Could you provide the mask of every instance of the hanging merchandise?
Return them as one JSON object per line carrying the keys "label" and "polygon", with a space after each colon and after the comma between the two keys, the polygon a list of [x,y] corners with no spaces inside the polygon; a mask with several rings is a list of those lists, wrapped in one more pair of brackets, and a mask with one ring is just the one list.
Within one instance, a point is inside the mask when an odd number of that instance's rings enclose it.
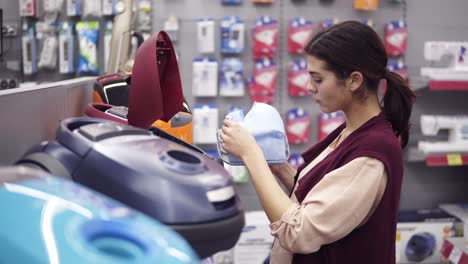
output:
{"label": "hanging merchandise", "polygon": [[289,96],[306,96],[312,93],[308,90],[309,78],[309,73],[307,68],[307,64],[304,58],[299,60],[296,60],[290,64],[288,75],[288,92]]}
{"label": "hanging merchandise", "polygon": [[195,144],[214,144],[217,142],[216,131],[218,127],[218,108],[213,104],[198,104],[193,109],[193,140]]}
{"label": "hanging merchandise", "polygon": [[287,111],[286,131],[289,144],[300,144],[307,143],[309,139],[310,129],[310,120],[308,112],[301,108],[294,108]]}
{"label": "hanging merchandise", "polygon": [[37,43],[35,33],[35,25],[24,22],[23,24],[22,43],[23,70],[24,75],[31,75],[37,73]]}
{"label": "hanging merchandise", "polygon": [[301,164],[302,165],[304,163],[304,159],[302,157],[300,153],[291,153],[290,158],[289,156],[288,162],[291,166],[292,168],[297,170]]}
{"label": "hanging merchandise", "polygon": [[178,40],[179,26],[178,19],[176,16],[172,15],[171,14],[165,22],[164,21],[164,25],[163,29],[169,36],[172,42],[176,42]]}
{"label": "hanging merchandise", "polygon": [[97,18],[101,17],[102,13],[101,6],[102,8],[101,1],[91,0],[83,0],[83,17],[90,17]]}
{"label": "hanging merchandise", "polygon": [[362,23],[372,28],[374,28],[374,22],[370,19],[365,19],[361,20],[361,22]]}
{"label": "hanging merchandise", "polygon": [[36,0],[19,0],[19,4],[20,14],[21,17],[37,17],[38,15],[38,1]]}
{"label": "hanging merchandise", "polygon": [[239,54],[243,52],[245,44],[245,25],[243,21],[239,17],[235,16],[226,16],[221,22],[221,54]]}
{"label": "hanging merchandise", "polygon": [[306,19],[302,17],[297,17],[289,22],[288,31],[288,51],[291,53],[298,53],[303,54],[306,46],[312,37],[313,33],[313,26],[312,21]]}
{"label": "hanging merchandise", "polygon": [[218,64],[215,58],[194,58],[192,65],[193,74],[192,78],[192,90],[193,96],[206,97],[213,97],[217,96],[218,78]]}
{"label": "hanging merchandise", "polygon": [[142,32],[151,33],[152,31],[152,1],[150,0],[137,0],[137,10],[136,29],[137,31]]}
{"label": "hanging merchandise", "polygon": [[373,11],[375,11],[378,7],[378,0],[354,0],[353,5],[356,10]]}
{"label": "hanging merchandise", "polygon": [[102,0],[102,14],[106,16],[111,16],[116,14],[116,10],[115,7],[117,3],[118,0]]}
{"label": "hanging merchandise", "polygon": [[63,22],[60,24],[59,35],[59,72],[63,74],[74,73],[74,47],[73,26],[70,22]]}
{"label": "hanging merchandise", "polygon": [[57,52],[58,42],[56,32],[56,27],[43,22],[36,22],[37,35],[36,36],[39,41],[42,41],[42,46],[39,58],[38,64],[38,68],[43,69],[48,69],[53,70],[57,68]]}
{"label": "hanging merchandise", "polygon": [[66,3],[67,16],[81,16],[82,12],[82,0],[67,0]]}
{"label": "hanging merchandise", "polygon": [[321,113],[319,119],[319,123],[318,140],[321,141],[340,125],[345,122],[345,117],[343,113],[344,112],[339,111],[338,112],[328,113]]}
{"label": "hanging merchandise", "polygon": [[197,22],[197,40],[198,52],[202,54],[211,54],[215,52],[215,22],[213,19],[209,18],[210,19],[199,19]]}
{"label": "hanging merchandise", "polygon": [[252,102],[253,101],[267,103],[271,104],[274,98],[276,87],[276,82],[278,69],[276,63],[266,58],[257,61],[254,68],[253,77],[249,79],[248,83],[248,87]]}
{"label": "hanging merchandise", "polygon": [[231,5],[238,5],[242,4],[243,0],[222,0],[222,4]]}
{"label": "hanging merchandise", "polygon": [[109,72],[109,64],[110,52],[111,48],[112,34],[113,22],[111,21],[107,21],[105,26],[104,33],[103,43],[104,45],[104,70],[106,73]]}
{"label": "hanging merchandise", "polygon": [[220,90],[219,92],[221,96],[232,97],[240,96],[244,96],[245,92],[245,88],[243,74],[243,66],[242,61],[238,58],[225,58],[221,64],[220,71]]}
{"label": "hanging merchandise", "polygon": [[43,17],[44,21],[49,22],[53,22],[57,20],[59,15],[63,8],[63,0],[43,0],[43,7],[44,13]]}
{"label": "hanging merchandise", "polygon": [[97,51],[99,28],[99,22],[95,21],[81,21],[76,24],[76,30],[78,35],[79,43],[79,47],[78,70],[77,68],[78,73],[82,73],[97,74],[99,73],[97,58]]}
{"label": "hanging merchandise", "polygon": [[331,19],[332,18],[327,18],[320,22],[319,26],[319,30],[323,30],[328,28],[339,23],[339,19],[335,18]]}
{"label": "hanging merchandise", "polygon": [[276,54],[278,38],[279,25],[277,20],[275,20],[268,16],[261,16],[257,21],[255,26],[253,30],[253,56],[255,60],[265,57],[272,59]]}
{"label": "hanging merchandise", "polygon": [[253,3],[258,4],[272,4],[273,2],[273,0],[253,0]]}
{"label": "hanging merchandise", "polygon": [[387,65],[387,69],[400,75],[403,79],[408,80],[409,75],[408,73],[408,69],[403,59],[401,58],[396,60],[394,59],[389,61]]}
{"label": "hanging merchandise", "polygon": [[401,56],[406,53],[408,33],[408,29],[404,21],[392,21],[385,26],[385,30],[384,35],[385,33],[385,47],[389,56]]}

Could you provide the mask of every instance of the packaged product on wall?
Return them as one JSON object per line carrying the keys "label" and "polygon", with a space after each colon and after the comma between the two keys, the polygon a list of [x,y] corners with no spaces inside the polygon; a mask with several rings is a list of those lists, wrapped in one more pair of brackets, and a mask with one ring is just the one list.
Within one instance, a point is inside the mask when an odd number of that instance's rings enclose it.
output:
{"label": "packaged product on wall", "polygon": [[215,52],[215,22],[213,19],[209,18],[207,19],[199,19],[197,22],[197,40],[198,52],[202,54],[210,54]]}
{"label": "packaged product on wall", "polygon": [[82,13],[82,0],[66,0],[66,10],[67,16],[72,16],[70,17],[76,16],[80,16]]}
{"label": "packaged product on wall", "polygon": [[248,83],[248,87],[252,102],[253,101],[267,103],[271,104],[274,98],[276,87],[276,82],[278,69],[276,63],[266,58],[257,61],[254,68],[253,77],[249,78]]}
{"label": "packaged product on wall", "polygon": [[239,54],[243,52],[245,44],[245,24],[243,20],[236,16],[225,16],[221,22],[221,54]]}
{"label": "packaged product on wall", "polygon": [[102,5],[101,1],[91,0],[84,0],[82,1],[83,7],[83,14],[82,12],[83,17],[90,17],[97,18],[101,17],[102,13]]}
{"label": "packaged product on wall", "polygon": [[302,157],[300,153],[291,153],[290,158],[289,156],[288,162],[291,166],[293,168],[297,170],[301,164],[302,165],[304,163],[304,159]]}
{"label": "packaged product on wall", "polygon": [[384,34],[384,42],[387,53],[390,56],[400,56],[405,55],[407,46],[408,33],[408,29],[404,21],[392,21],[387,23],[385,27]]}
{"label": "packaged product on wall", "polygon": [[74,49],[74,45],[73,26],[70,22],[61,22],[59,28],[60,26],[59,33],[59,72],[63,74],[73,73],[75,70]]}
{"label": "packaged product on wall", "polygon": [[339,126],[345,122],[345,118],[344,114],[340,111],[336,112],[330,113],[321,113],[319,117],[319,123],[318,140],[320,141],[324,139],[326,137],[334,130]]}
{"label": "packaged product on wall", "polygon": [[40,56],[39,54],[38,68],[42,69],[46,69],[53,70],[57,68],[57,55],[58,41],[56,31],[56,27],[43,22],[36,23],[36,27],[38,31],[37,38],[42,42]]}
{"label": "packaged product on wall", "polygon": [[299,60],[296,60],[291,63],[289,68],[288,75],[288,92],[289,96],[306,96],[312,94],[308,89],[309,79],[309,75],[307,67],[307,63],[304,58]]}
{"label": "packaged product on wall", "polygon": [[137,9],[136,26],[136,30],[140,32],[142,32],[151,33],[152,29],[152,1],[150,0],[138,0],[137,3]]}
{"label": "packaged product on wall", "polygon": [[354,0],[353,5],[356,10],[371,11],[375,11],[378,7],[378,0]]}
{"label": "packaged product on wall", "polygon": [[404,61],[403,58],[398,58],[400,59],[392,59],[388,61],[387,68],[388,70],[396,73],[400,75],[403,79],[408,80],[409,76],[408,75],[408,70],[407,66]]}
{"label": "packaged product on wall", "polygon": [[78,73],[83,73],[98,74],[99,70],[97,58],[97,48],[99,36],[99,22],[95,21],[81,21],[76,24],[76,30],[78,35],[79,43],[79,47],[78,70],[77,68]]}
{"label": "packaged product on wall", "polygon": [[327,18],[320,22],[319,26],[319,30],[323,30],[328,28],[339,23],[339,19],[335,18]]}
{"label": "packaged product on wall", "polygon": [[313,26],[312,21],[306,19],[302,17],[297,17],[290,21],[288,25],[288,51],[291,53],[303,53],[306,46],[312,37],[313,33]]}
{"label": "packaged product on wall", "polygon": [[170,15],[166,21],[164,23],[163,30],[169,35],[172,42],[177,42],[179,37],[179,26],[178,19],[176,16],[172,15]]}
{"label": "packaged product on wall", "polygon": [[232,97],[244,96],[245,92],[245,87],[243,75],[243,66],[242,61],[238,58],[225,58],[221,64],[220,71],[220,78],[219,82],[220,90],[219,92],[221,96]]}
{"label": "packaged product on wall", "polygon": [[37,44],[35,27],[35,23],[31,23],[29,24],[25,21],[22,26],[22,46],[23,70],[23,74],[27,75],[31,75],[37,73],[37,60],[38,62],[37,55],[38,51],[37,50]]}
{"label": "packaged product on wall", "polygon": [[275,57],[277,49],[278,37],[279,26],[278,21],[268,16],[261,16],[256,22],[256,24],[253,30],[253,56],[255,60],[257,60],[263,57],[266,57],[271,59]]}
{"label": "packaged product on wall", "polygon": [[195,144],[215,144],[217,141],[217,137],[216,132],[218,128],[218,107],[214,104],[196,104],[193,109],[193,140]]}
{"label": "packaged product on wall", "polygon": [[192,63],[192,92],[194,96],[205,97],[214,97],[217,95],[218,81],[218,62],[213,58],[195,58]]}
{"label": "packaged product on wall", "polygon": [[243,0],[222,0],[222,4],[231,5],[231,4],[234,5],[238,5],[242,4]]}
{"label": "packaged product on wall", "polygon": [[37,17],[38,15],[38,0],[20,0],[19,2],[19,6],[20,16],[23,17]]}
{"label": "packaged product on wall", "polygon": [[286,132],[289,144],[300,144],[307,143],[309,139],[310,129],[310,118],[308,112],[302,108],[294,108],[287,111],[286,126]]}

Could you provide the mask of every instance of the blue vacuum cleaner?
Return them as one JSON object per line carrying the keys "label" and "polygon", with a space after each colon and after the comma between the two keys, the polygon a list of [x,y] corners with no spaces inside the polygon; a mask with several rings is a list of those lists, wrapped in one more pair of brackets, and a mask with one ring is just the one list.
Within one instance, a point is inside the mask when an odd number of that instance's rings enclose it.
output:
{"label": "blue vacuum cleaner", "polygon": [[30,149],[18,163],[38,166],[54,175],[63,175],[136,209],[171,227],[187,239],[201,259],[220,251],[230,249],[236,244],[244,225],[244,215],[230,176],[219,163],[192,149],[155,135],[151,131],[107,120],[85,117],[64,119],[57,132],[56,141],[45,142]]}
{"label": "blue vacuum cleaner", "polygon": [[199,263],[197,256],[186,241],[176,232],[154,220],[116,201],[63,178],[53,177],[43,171],[22,166],[6,167],[0,169],[0,209],[3,213],[0,219],[0,263],[67,263],[71,264],[102,263],[119,263],[123,264],[148,263]]}
{"label": "blue vacuum cleaner", "polygon": [[429,257],[434,253],[436,246],[436,239],[434,235],[430,233],[426,232],[420,232],[415,234],[409,239],[405,249],[405,254],[408,260],[416,262],[421,262]]}

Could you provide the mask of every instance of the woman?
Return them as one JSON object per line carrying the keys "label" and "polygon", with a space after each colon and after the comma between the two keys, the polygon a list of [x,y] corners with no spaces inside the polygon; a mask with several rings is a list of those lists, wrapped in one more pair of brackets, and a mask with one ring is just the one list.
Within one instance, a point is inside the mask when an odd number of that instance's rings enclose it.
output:
{"label": "woman", "polygon": [[[241,125],[225,119],[221,134],[222,146],[226,151],[241,158],[247,166],[260,201],[271,223],[271,232],[275,237],[270,263],[369,263],[376,264],[395,263],[395,239],[398,207],[403,173],[402,150],[409,140],[409,120],[415,95],[400,76],[387,70],[387,54],[379,37],[371,28],[356,21],[346,21],[316,34],[306,48],[310,78],[309,88],[315,101],[323,112],[343,111],[347,120],[326,138],[302,154],[305,163],[296,171],[286,163],[269,167],[254,138]],[[378,87],[381,80],[386,80],[387,88],[381,104],[378,95]],[[291,194],[286,194],[273,176],[278,177]]]}

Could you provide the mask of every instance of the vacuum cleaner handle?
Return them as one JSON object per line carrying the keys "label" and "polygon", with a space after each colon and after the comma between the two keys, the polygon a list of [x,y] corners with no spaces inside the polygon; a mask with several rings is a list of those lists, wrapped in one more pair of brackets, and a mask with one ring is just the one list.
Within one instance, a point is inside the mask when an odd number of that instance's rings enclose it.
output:
{"label": "vacuum cleaner handle", "polygon": [[219,158],[210,155],[204,151],[200,148],[193,145],[170,134],[159,128],[153,126],[148,129],[153,133],[153,134],[165,139],[166,139],[192,150],[205,156],[215,161],[221,165],[223,165],[223,161]]}

